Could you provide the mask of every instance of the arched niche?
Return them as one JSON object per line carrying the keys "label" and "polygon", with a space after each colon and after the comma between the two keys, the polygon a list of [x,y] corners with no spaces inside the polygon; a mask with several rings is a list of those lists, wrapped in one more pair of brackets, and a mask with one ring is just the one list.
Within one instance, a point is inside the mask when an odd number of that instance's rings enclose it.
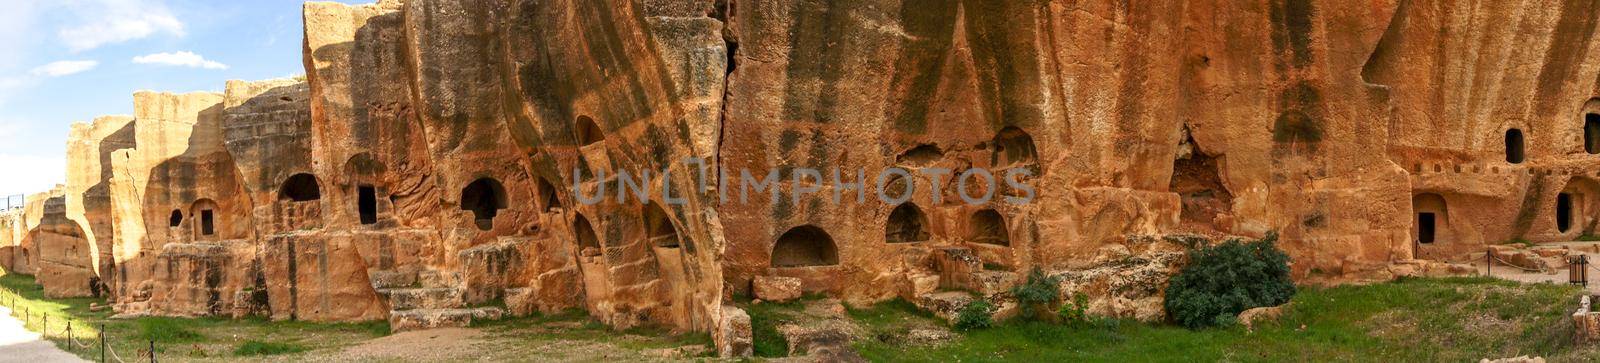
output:
{"label": "arched niche", "polygon": [[547,179],[543,178],[537,178],[536,188],[539,195],[540,210],[547,213],[555,211],[563,206],[559,198],[557,190],[554,184]]}
{"label": "arched niche", "polygon": [[578,243],[578,248],[581,254],[585,256],[596,256],[601,254],[601,246],[595,230],[589,220],[581,214],[575,216],[572,229],[575,234],[575,239]]}
{"label": "arched niche", "polygon": [[1525,161],[1526,156],[1525,151],[1525,137],[1522,130],[1515,128],[1511,128],[1506,131],[1504,136],[1505,154],[1505,159],[1508,163],[1515,164],[1519,164]]}
{"label": "arched niche", "polygon": [[489,230],[493,228],[493,219],[498,215],[498,211],[506,208],[508,204],[504,187],[499,181],[493,178],[486,177],[477,179],[462,189],[460,208],[471,212],[477,228],[481,230]]}
{"label": "arched niche", "polygon": [[645,206],[644,215],[644,224],[646,231],[646,235],[652,246],[667,248],[679,248],[681,244],[681,239],[675,226],[668,213],[658,203],[651,202]]}
{"label": "arched niche", "polygon": [[594,120],[588,116],[579,116],[574,125],[575,133],[580,146],[587,146],[599,143],[605,140],[604,132]]}
{"label": "arched niche", "polygon": [[892,210],[885,225],[885,242],[890,243],[902,243],[923,242],[929,240],[930,236],[926,230],[927,218],[920,209],[913,203],[908,202],[899,205]]}
{"label": "arched niche", "polygon": [[812,225],[805,225],[792,228],[780,236],[774,246],[771,259],[771,267],[795,267],[830,266],[839,264],[839,258],[836,244],[829,234],[820,228]]}
{"label": "arched niche", "polygon": [[386,168],[383,164],[372,157],[370,153],[362,152],[351,156],[345,163],[344,168],[347,184],[343,188],[349,188],[355,197],[353,207],[359,223],[365,225],[377,224],[380,216],[380,194],[384,194],[381,189]]}
{"label": "arched niche", "polygon": [[1419,244],[1432,244],[1440,241],[1442,227],[1449,225],[1448,209],[1446,201],[1443,196],[1433,193],[1423,193],[1413,196],[1414,224],[1413,232]]}
{"label": "arched niche", "polygon": [[291,176],[282,183],[279,192],[279,200],[298,202],[313,201],[321,199],[320,186],[318,180],[314,175],[306,173],[300,173]]}
{"label": "arched niche", "polygon": [[977,243],[990,244],[1004,246],[1010,246],[1009,232],[1003,217],[1000,213],[993,209],[984,209],[974,213],[969,219],[970,240]]}
{"label": "arched niche", "polygon": [[1031,135],[1021,129],[1014,126],[1009,126],[996,133],[992,142],[993,149],[991,159],[992,165],[996,167],[1007,167],[1037,164],[1037,150]]}

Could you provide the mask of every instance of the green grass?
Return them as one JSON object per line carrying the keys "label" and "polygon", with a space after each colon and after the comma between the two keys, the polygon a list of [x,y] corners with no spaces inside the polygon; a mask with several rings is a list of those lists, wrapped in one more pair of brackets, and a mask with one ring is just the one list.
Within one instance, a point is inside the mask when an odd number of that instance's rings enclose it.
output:
{"label": "green grass", "polygon": [[1600,236],[1592,234],[1583,234],[1576,239],[1576,241],[1592,242],[1593,241],[1600,241]]}
{"label": "green grass", "polygon": [[[0,293],[0,301],[10,308],[14,303],[13,314],[22,320],[28,314],[28,329],[39,333],[44,327],[42,316],[50,316],[48,339],[63,349],[89,360],[99,360],[98,340],[103,326],[109,346],[124,359],[131,359],[154,341],[158,357],[175,358],[200,358],[230,356],[253,338],[268,337],[278,341],[301,345],[305,350],[340,347],[389,334],[389,329],[386,321],[355,323],[320,323],[293,321],[273,321],[260,317],[242,319],[206,318],[143,317],[131,319],[111,319],[112,311],[108,308],[90,312],[90,304],[105,304],[104,299],[92,298],[49,299],[44,297],[43,290],[31,276],[0,272],[0,287],[17,294]],[[67,321],[73,322],[73,338],[92,347],[80,350],[69,346],[63,333]]]}
{"label": "green grass", "polygon": [[135,321],[136,332],[133,336],[137,339],[157,341],[167,343],[181,343],[196,342],[204,340],[205,336],[190,329],[188,319],[184,319],[165,317],[149,317]]}
{"label": "green grass", "polygon": [[788,355],[789,343],[785,337],[777,330],[778,326],[793,318],[793,313],[803,308],[803,303],[798,300],[784,303],[766,302],[759,304],[747,305],[745,309],[751,320],[753,353],[758,357],[783,357]]}
{"label": "green grass", "polygon": [[290,343],[261,342],[257,341],[247,341],[234,350],[234,355],[239,356],[260,356],[286,354],[302,352],[308,350],[304,346]]}
{"label": "green grass", "polygon": [[[1578,360],[1595,357],[1571,357],[1594,354],[1593,350],[1574,351],[1568,314],[1576,305],[1577,287],[1549,284],[1521,284],[1486,278],[1453,278],[1445,279],[1409,279],[1374,285],[1303,289],[1280,320],[1260,324],[1253,333],[1241,328],[1190,330],[1172,325],[1107,320],[1069,326],[1040,322],[1007,322],[990,329],[967,332],[948,344],[931,347],[910,347],[883,339],[860,339],[854,344],[862,355],[873,361],[1104,361],[1108,362],[1269,361],[1393,361],[1450,362],[1529,355]],[[872,332],[890,331],[919,315],[909,304],[896,302],[850,313]]]}
{"label": "green grass", "polygon": [[589,317],[588,312],[580,309],[570,309],[556,314],[534,314],[528,317],[505,319],[472,324],[474,327],[481,328],[495,334],[514,335],[517,340],[529,343],[554,340],[585,341],[612,344],[624,349],[640,350],[679,347],[689,345],[699,345],[707,347],[709,351],[713,346],[710,334],[699,332],[675,334],[667,329],[656,327],[639,327],[618,331]]}

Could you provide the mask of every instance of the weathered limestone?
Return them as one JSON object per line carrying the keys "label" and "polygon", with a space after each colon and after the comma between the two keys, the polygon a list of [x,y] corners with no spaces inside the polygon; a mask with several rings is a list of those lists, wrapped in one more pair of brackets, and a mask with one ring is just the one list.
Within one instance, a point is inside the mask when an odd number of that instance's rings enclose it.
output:
{"label": "weathered limestone", "polygon": [[775,276],[771,277],[765,276],[758,276],[752,281],[753,297],[764,301],[783,302],[796,299],[802,296],[801,285],[802,287],[802,280],[798,278]]}
{"label": "weathered limestone", "polygon": [[[945,317],[979,297],[1013,313],[1008,290],[1035,267],[1062,278],[1063,292],[1088,297],[1090,314],[1154,320],[1163,318],[1162,293],[1188,247],[1211,239],[1279,234],[1299,282],[1330,283],[1470,273],[1449,261],[1505,240],[1558,241],[1594,234],[1600,216],[1600,46],[1595,3],[1456,5],[1413,1],[1143,2],[1120,6],[1076,2],[687,0],[589,1],[386,0],[365,6],[312,1],[304,6],[306,78],[228,83],[225,94],[136,93],[134,118],[106,117],[72,128],[67,185],[0,220],[0,267],[38,275],[46,288],[64,296],[109,291],[119,314],[250,316],[325,321],[388,319],[397,330],[460,325],[479,319],[581,308],[616,328],[650,325],[713,333],[722,355],[748,355],[749,316],[727,304],[735,296],[782,300],[815,292],[859,304],[900,297]],[[1496,254],[1505,259],[1556,266],[1561,250]],[[1023,185],[962,183],[967,171],[983,171]],[[878,172],[893,167],[912,171],[905,178],[878,180]],[[747,183],[769,183],[777,198],[762,189],[743,199]]]}
{"label": "weathered limestone", "polygon": [[67,154],[69,164],[84,166],[68,170],[65,196],[67,218],[85,227],[84,238],[90,242],[91,258],[96,276],[107,277],[113,275],[112,250],[113,245],[112,202],[109,184],[114,171],[111,163],[113,151],[134,147],[134,118],[130,116],[105,116],[94,119],[92,124],[74,123],[68,139]]}
{"label": "weathered limestone", "polygon": [[1592,300],[1593,296],[1583,296],[1580,301],[1578,309],[1572,315],[1574,326],[1574,339],[1578,345],[1591,344],[1596,342],[1600,342],[1600,313],[1593,311]]}
{"label": "weathered limestone", "polygon": [[[37,261],[32,263],[38,269],[35,273],[42,285],[46,296],[58,298],[71,297],[86,297],[98,294],[99,279],[95,273],[92,250],[83,229],[77,222],[67,218],[65,198],[63,188],[59,186],[45,195],[35,195],[41,202],[41,216],[38,223],[27,235],[25,245],[31,243]],[[33,210],[31,201],[28,209]]]}

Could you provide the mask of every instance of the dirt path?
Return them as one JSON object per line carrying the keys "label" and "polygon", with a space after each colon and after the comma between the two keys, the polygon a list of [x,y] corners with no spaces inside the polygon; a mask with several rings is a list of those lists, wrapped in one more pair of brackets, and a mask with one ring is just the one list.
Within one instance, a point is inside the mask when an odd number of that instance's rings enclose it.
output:
{"label": "dirt path", "polygon": [[71,354],[64,352],[49,342],[43,341],[38,334],[29,331],[24,328],[22,322],[11,316],[11,310],[0,306],[0,363],[11,362],[39,363],[46,362],[87,362]]}
{"label": "dirt path", "polygon": [[[1521,282],[1532,283],[1544,282],[1560,284],[1569,284],[1569,267],[1556,268],[1546,272],[1526,271],[1505,265],[1498,261],[1491,272],[1487,269],[1480,252],[1480,257],[1470,262],[1482,274],[1486,274],[1493,277]],[[1537,246],[1566,246],[1573,250],[1588,256],[1590,263],[1588,283],[1585,287],[1592,294],[1600,294],[1600,253],[1595,253],[1597,242],[1549,242],[1537,244]]]}

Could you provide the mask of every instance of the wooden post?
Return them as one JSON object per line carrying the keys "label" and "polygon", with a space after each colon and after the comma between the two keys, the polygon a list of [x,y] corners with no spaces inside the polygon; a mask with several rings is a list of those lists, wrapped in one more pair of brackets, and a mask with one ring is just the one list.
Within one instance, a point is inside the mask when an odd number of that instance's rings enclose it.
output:
{"label": "wooden post", "polygon": [[107,345],[105,333],[106,333],[105,326],[103,323],[99,325],[100,329],[99,331],[100,349],[100,363],[107,363]]}
{"label": "wooden post", "polygon": [[67,322],[66,332],[67,338],[67,350],[70,351],[74,350],[73,340],[72,323],[69,319]]}
{"label": "wooden post", "polygon": [[154,342],[155,341],[151,340],[149,342],[149,346],[150,362],[153,363],[157,363],[156,352],[154,348]]}

